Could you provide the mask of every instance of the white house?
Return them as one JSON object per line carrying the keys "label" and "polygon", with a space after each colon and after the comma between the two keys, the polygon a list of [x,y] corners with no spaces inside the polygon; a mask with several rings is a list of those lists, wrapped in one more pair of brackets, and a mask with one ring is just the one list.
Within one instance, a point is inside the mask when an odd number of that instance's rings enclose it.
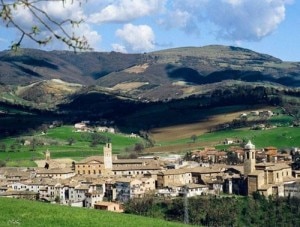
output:
{"label": "white house", "polygon": [[77,130],[84,130],[87,126],[85,123],[81,122],[79,123],[75,123],[74,128]]}
{"label": "white house", "polygon": [[207,185],[197,184],[188,184],[185,186],[181,187],[181,189],[179,193],[180,195],[185,196],[185,193],[187,197],[199,196],[205,194],[207,194],[209,189]]}

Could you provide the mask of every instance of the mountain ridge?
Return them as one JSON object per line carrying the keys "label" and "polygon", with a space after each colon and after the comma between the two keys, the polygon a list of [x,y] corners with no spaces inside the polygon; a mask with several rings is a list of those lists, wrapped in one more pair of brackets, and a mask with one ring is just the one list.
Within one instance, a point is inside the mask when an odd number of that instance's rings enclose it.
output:
{"label": "mountain ridge", "polygon": [[[72,102],[74,92],[80,95],[92,91],[139,101],[162,101],[185,98],[191,96],[211,92],[222,87],[234,87],[244,85],[274,86],[282,89],[286,88],[297,89],[300,85],[300,62],[286,62],[272,56],[239,47],[216,45],[199,47],[181,47],[140,54],[127,54],[115,52],[84,52],[76,53],[69,51],[45,51],[33,49],[22,49],[18,52],[6,51],[0,52],[0,83],[4,86],[8,85],[25,87],[31,84],[44,81],[52,81],[52,84],[40,83],[30,87],[30,91],[23,89],[22,93],[15,92],[21,98],[34,102],[51,102],[51,97],[54,103],[66,102],[69,98]],[[63,92],[69,90],[68,86],[61,85],[53,85],[53,80],[59,80],[69,83],[82,84],[82,89],[77,89],[71,92]],[[35,94],[39,97],[35,99]]]}

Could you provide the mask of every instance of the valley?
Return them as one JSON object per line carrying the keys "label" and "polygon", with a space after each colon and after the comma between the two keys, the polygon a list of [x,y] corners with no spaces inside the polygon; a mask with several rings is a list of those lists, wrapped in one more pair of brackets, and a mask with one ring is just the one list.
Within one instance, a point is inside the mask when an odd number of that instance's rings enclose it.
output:
{"label": "valley", "polygon": [[[166,222],[162,219],[186,223],[184,209],[189,209],[191,224],[214,225],[254,224],[262,223],[255,217],[265,210],[264,205],[273,208],[275,201],[263,199],[272,195],[287,197],[286,201],[290,203],[287,193],[299,186],[300,108],[300,62],[286,62],[274,57],[238,47],[213,45],[202,47],[186,47],[141,54],[125,54],[114,52],[93,52],[75,53],[67,51],[45,51],[30,49],[22,49],[18,52],[0,51],[0,173],[1,179],[0,196],[36,200],[70,206],[86,207],[91,210],[41,204],[20,200],[11,201],[6,198],[0,198],[0,204],[8,212],[15,204],[20,215],[15,216],[5,211],[0,219],[0,224],[17,225],[33,225],[46,223],[52,225],[63,222],[86,226],[90,223],[117,225],[120,221],[129,226],[133,223],[144,226],[150,223],[163,226],[177,226],[181,223]],[[92,210],[101,209],[155,217],[155,220],[132,216],[128,214],[117,216]],[[47,212],[76,214],[76,219],[69,219],[68,215],[53,217]],[[28,218],[28,212],[37,213],[37,209],[42,209],[36,222]],[[235,217],[227,220],[221,214],[230,215],[233,208],[239,211]],[[292,208],[281,213],[297,217],[298,213]],[[253,214],[247,219],[243,213],[247,207]]]}

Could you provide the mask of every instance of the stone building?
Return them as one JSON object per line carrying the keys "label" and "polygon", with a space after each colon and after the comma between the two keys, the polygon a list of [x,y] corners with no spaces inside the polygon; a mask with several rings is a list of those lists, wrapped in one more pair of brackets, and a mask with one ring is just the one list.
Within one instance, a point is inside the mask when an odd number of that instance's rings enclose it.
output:
{"label": "stone building", "polygon": [[158,188],[162,188],[172,186],[175,184],[178,185],[184,185],[192,183],[192,178],[191,169],[171,169],[163,172],[162,171],[157,174],[157,186]]}
{"label": "stone building", "polygon": [[112,155],[112,144],[107,142],[103,148],[103,156],[91,156],[87,158],[82,160],[79,162],[75,164],[75,172],[76,174],[87,175],[107,175],[111,174],[112,169],[112,165],[113,159],[116,159],[116,157]]}
{"label": "stone building", "polygon": [[290,166],[285,163],[281,163],[267,162],[256,164],[256,154],[255,147],[250,141],[245,145],[244,152],[245,150],[244,169],[244,175],[246,179],[247,187],[247,194],[250,195],[254,192],[259,192],[266,196],[273,195],[284,196],[284,185],[289,184],[295,180],[292,176],[292,171]]}
{"label": "stone building", "polygon": [[129,176],[140,175],[146,173],[147,171],[158,170],[160,169],[159,162],[153,159],[118,159],[117,156],[112,155],[112,143],[107,143],[103,148],[103,156],[92,156],[82,160],[75,164],[75,173],[82,175],[91,175],[98,176],[96,175],[107,176],[115,175],[120,176]]}

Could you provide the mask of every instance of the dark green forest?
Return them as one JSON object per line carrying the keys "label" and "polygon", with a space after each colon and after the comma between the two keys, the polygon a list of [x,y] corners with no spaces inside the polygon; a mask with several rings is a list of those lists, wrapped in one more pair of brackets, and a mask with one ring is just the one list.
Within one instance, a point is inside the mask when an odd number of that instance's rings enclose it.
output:
{"label": "dark green forest", "polygon": [[[300,226],[300,199],[293,197],[282,198],[278,197],[271,197],[267,198],[256,193],[252,196],[246,197],[238,197],[232,196],[228,197],[206,196],[188,198],[186,202],[184,198],[168,199],[161,199],[151,196],[146,197],[146,198],[130,200],[125,207],[125,212],[128,213],[165,219],[167,220],[174,221],[183,222],[188,220],[188,223],[193,225],[208,226],[292,226]],[[187,207],[187,212],[185,212],[185,207]]]}

